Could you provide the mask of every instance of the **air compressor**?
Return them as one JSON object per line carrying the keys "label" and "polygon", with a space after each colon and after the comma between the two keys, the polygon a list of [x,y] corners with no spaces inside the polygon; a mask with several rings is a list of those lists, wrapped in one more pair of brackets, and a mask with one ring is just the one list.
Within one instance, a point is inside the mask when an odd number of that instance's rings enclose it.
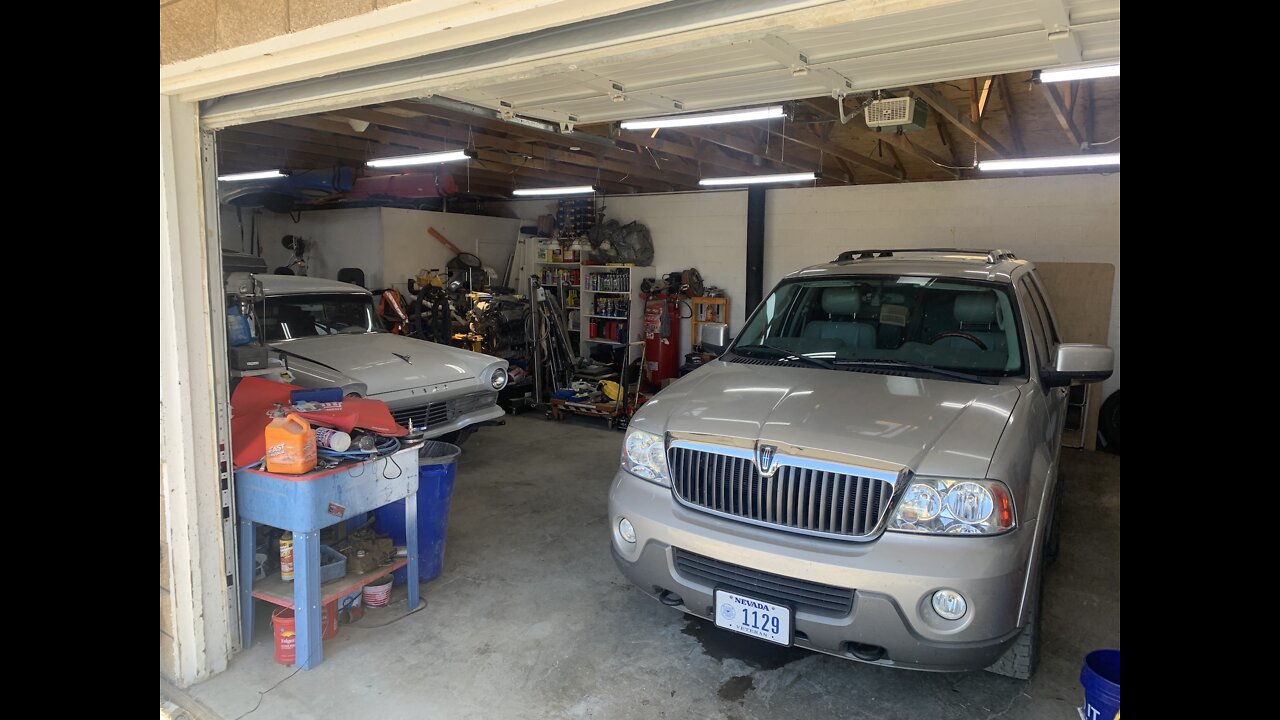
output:
{"label": "air compressor", "polygon": [[661,389],[664,379],[679,377],[681,315],[678,295],[672,294],[650,295],[645,305],[643,330],[645,342],[643,378],[648,388],[655,391]]}

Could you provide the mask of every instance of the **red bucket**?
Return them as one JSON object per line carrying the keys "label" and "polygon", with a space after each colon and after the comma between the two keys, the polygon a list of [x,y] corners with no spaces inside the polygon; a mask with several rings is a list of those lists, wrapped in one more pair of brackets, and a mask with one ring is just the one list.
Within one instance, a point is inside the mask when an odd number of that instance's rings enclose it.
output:
{"label": "red bucket", "polygon": [[[294,611],[290,608],[279,608],[273,612],[273,632],[276,662],[283,665],[293,665],[296,661],[296,629]],[[338,620],[337,599],[322,606],[322,640],[330,640],[338,634]]]}
{"label": "red bucket", "polygon": [[295,619],[293,609],[283,607],[274,611],[272,617],[274,645],[275,650],[274,655],[275,661],[282,665],[293,665],[296,660],[296,642]]}
{"label": "red bucket", "polygon": [[339,615],[337,606],[338,600],[334,600],[322,606],[322,640],[330,640],[338,634],[338,617]]}

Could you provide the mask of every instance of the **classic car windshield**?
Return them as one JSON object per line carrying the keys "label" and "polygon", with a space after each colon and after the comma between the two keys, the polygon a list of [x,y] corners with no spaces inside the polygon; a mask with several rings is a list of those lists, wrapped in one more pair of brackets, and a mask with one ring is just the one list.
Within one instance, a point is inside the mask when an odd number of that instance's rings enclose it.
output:
{"label": "classic car windshield", "polygon": [[989,377],[1022,374],[1024,353],[1016,315],[1005,286],[949,277],[905,276],[860,276],[783,282],[765,301],[732,347],[735,356],[843,369],[884,365],[920,366]]}
{"label": "classic car windshield", "polygon": [[348,293],[316,293],[268,297],[257,308],[257,316],[264,321],[266,341],[280,341],[312,336],[342,334],[356,334],[383,331],[383,327],[374,309],[371,299],[368,295]]}

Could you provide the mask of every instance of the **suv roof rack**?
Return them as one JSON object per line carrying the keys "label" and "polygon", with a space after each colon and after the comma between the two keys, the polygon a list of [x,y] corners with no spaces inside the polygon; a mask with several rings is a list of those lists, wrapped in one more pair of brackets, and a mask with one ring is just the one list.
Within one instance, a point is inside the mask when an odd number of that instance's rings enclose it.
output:
{"label": "suv roof rack", "polygon": [[1008,259],[1016,259],[1015,255],[1010,251],[999,249],[986,250],[951,248],[906,248],[902,249],[874,249],[852,250],[843,252],[836,258],[835,262],[844,262],[856,260],[894,257],[895,253],[959,253],[973,255],[985,256],[988,263],[993,264]]}

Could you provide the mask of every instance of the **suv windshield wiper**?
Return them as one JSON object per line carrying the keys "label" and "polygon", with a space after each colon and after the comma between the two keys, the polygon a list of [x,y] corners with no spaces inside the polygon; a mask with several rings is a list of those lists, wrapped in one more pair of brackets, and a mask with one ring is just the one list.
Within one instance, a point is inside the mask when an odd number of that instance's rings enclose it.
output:
{"label": "suv windshield wiper", "polygon": [[877,367],[894,368],[932,373],[960,380],[985,384],[995,384],[999,381],[996,378],[943,368],[925,364],[899,360],[837,360],[835,364],[841,368],[852,367]]}
{"label": "suv windshield wiper", "polygon": [[805,362],[813,366],[825,369],[836,369],[835,365],[827,361],[807,356],[790,349],[768,344],[758,344],[741,346],[733,348],[734,352],[758,350],[768,350],[778,354],[779,358],[784,356],[788,360],[794,359]]}

